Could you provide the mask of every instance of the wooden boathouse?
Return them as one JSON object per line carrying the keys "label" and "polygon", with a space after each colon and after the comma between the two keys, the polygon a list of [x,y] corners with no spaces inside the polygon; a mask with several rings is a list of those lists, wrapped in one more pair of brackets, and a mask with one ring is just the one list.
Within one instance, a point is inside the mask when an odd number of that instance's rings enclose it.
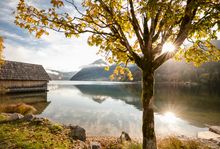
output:
{"label": "wooden boathouse", "polygon": [[46,91],[47,91],[47,83],[49,82],[50,78],[46,71],[45,70],[42,65],[31,64],[18,62],[10,61],[4,61],[4,63],[0,68],[0,89],[4,89],[7,92],[12,93],[27,92]]}

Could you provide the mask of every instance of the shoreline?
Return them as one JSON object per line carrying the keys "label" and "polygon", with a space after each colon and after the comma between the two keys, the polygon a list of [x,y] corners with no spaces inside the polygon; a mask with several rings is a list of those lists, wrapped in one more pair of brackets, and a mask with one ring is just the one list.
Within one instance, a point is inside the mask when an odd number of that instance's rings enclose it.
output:
{"label": "shoreline", "polygon": [[[54,148],[58,147],[65,148],[75,148],[84,149],[91,148],[92,145],[101,147],[104,149],[112,148],[113,149],[124,149],[124,146],[136,146],[137,149],[141,146],[141,141],[133,138],[129,139],[121,136],[116,137],[112,136],[87,136],[85,131],[85,140],[80,139],[83,135],[81,130],[85,130],[79,126],[69,126],[51,121],[46,118],[39,117],[34,115],[23,115],[16,113],[8,114],[10,113],[0,113],[0,143],[4,142],[4,138],[14,138],[15,140],[10,142],[10,140],[5,139],[5,147],[10,148],[8,145],[18,146],[23,144],[24,146],[26,145],[33,146],[37,140],[39,146],[49,148],[52,143]],[[196,138],[190,138],[186,136],[169,136],[165,137],[157,137],[158,146],[166,146],[170,144],[176,143],[184,145],[185,144],[192,144],[196,146],[205,146],[215,149],[220,148],[220,142],[214,142],[214,140],[208,140]],[[73,127],[77,127],[77,132],[75,128],[76,134],[73,134]],[[30,135],[35,136],[35,140],[29,139]],[[23,138],[19,140],[20,135],[28,136]],[[44,134],[44,136],[39,137],[38,134]],[[57,143],[52,141],[54,137],[54,141],[58,141]],[[51,144],[46,143],[44,142],[51,142]],[[47,138],[49,141],[44,140]],[[11,130],[16,130],[15,132]],[[61,142],[58,140],[62,140]],[[163,149],[163,147],[160,148]]]}

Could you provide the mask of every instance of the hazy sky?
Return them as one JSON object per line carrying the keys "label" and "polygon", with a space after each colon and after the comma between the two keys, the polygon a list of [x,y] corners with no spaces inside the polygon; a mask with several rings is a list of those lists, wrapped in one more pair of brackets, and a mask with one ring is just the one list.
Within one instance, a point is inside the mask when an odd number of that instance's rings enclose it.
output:
{"label": "hazy sky", "polygon": [[[65,71],[72,71],[77,69],[81,66],[86,65],[102,57],[97,55],[96,54],[99,48],[95,47],[91,47],[87,45],[87,36],[89,35],[84,35],[78,38],[67,39],[62,33],[58,33],[50,30],[50,36],[44,36],[40,39],[36,39],[33,35],[30,35],[26,30],[18,28],[14,23],[14,15],[12,14],[16,7],[18,0],[0,0],[0,34],[5,38],[4,58],[8,60],[18,61],[31,63],[42,64],[46,68]],[[50,0],[27,0],[41,6],[38,7],[48,7]],[[67,6],[66,9],[72,13],[74,13],[73,8]],[[81,3],[81,0],[74,1]]]}

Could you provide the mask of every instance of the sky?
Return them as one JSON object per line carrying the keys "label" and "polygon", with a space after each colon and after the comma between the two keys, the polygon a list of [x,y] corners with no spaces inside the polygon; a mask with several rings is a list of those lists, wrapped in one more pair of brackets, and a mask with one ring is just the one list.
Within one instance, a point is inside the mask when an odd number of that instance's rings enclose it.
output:
{"label": "sky", "polygon": [[[5,41],[4,44],[5,48],[3,54],[5,59],[7,60],[39,64],[43,65],[45,69],[50,69],[68,72],[69,71],[74,71],[78,70],[84,66],[89,64],[93,62],[98,59],[103,58],[99,55],[95,54],[98,52],[98,47],[92,47],[88,46],[87,41],[88,34],[81,35],[79,38],[66,38],[62,33],[58,33],[54,31],[49,31],[50,35],[48,36],[44,35],[41,39],[36,39],[33,35],[29,34],[25,29],[20,28],[14,24],[14,16],[13,11],[15,11],[17,4],[19,0],[0,0],[0,35],[4,37]],[[33,5],[39,8],[46,8],[50,7],[50,0],[25,0],[31,5]],[[72,6],[65,4],[65,10],[72,15],[77,15],[77,14]],[[83,9],[80,6],[82,0],[74,0],[79,7],[79,9]],[[218,39],[220,39],[220,32],[218,35]]]}
{"label": "sky", "polygon": [[[47,69],[51,69],[63,71],[75,71],[79,69],[83,66],[89,64],[98,59],[102,58],[101,56],[97,55],[98,49],[97,47],[92,47],[88,46],[87,41],[88,34],[80,36],[79,38],[75,38],[67,39],[62,33],[58,33],[54,31],[49,31],[50,35],[48,36],[45,35],[39,39],[35,39],[34,35],[29,34],[26,30],[20,28],[14,24],[14,17],[13,12],[16,8],[18,0],[0,0],[0,35],[4,37],[4,44],[5,48],[3,54],[5,59],[7,60],[39,64],[43,65]],[[49,6],[49,0],[27,0],[30,4],[34,4],[38,7],[45,8]],[[65,6],[68,11],[74,15],[75,12],[71,6]],[[81,4],[81,0],[75,0],[79,6],[80,2]]]}

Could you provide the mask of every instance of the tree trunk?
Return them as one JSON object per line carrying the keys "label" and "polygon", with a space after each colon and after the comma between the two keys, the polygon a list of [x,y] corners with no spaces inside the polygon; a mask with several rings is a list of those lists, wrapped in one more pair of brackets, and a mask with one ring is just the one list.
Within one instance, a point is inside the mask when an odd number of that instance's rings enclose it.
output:
{"label": "tree trunk", "polygon": [[143,115],[142,133],[143,135],[143,149],[157,149],[156,138],[154,128],[154,117],[153,102],[153,98],[154,80],[154,73],[150,71],[143,70],[142,87],[142,97]]}

